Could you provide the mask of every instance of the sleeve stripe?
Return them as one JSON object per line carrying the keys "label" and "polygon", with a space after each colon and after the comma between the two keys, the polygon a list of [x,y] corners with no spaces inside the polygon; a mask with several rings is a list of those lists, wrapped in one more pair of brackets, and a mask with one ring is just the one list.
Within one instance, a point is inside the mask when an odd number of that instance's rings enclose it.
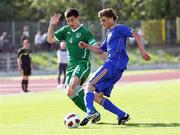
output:
{"label": "sleeve stripe", "polygon": [[93,40],[89,41],[90,46],[91,45],[95,45],[96,44],[96,40],[95,39],[91,39]]}
{"label": "sleeve stripe", "polygon": [[56,36],[55,34],[54,37],[56,40],[56,41],[60,41],[59,40]]}

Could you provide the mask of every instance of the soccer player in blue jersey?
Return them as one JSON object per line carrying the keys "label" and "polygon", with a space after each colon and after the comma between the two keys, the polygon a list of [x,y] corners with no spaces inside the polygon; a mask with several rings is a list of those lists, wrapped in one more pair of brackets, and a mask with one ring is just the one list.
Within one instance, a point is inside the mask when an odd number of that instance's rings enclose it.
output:
{"label": "soccer player in blue jersey", "polygon": [[147,53],[141,40],[141,39],[140,35],[136,32],[132,31],[129,27],[121,24],[117,24],[117,22],[116,22],[118,18],[115,12],[112,8],[102,9],[98,14],[98,16],[102,25],[106,28],[108,29],[108,31],[105,39],[103,43],[99,46],[91,46],[84,42],[80,42],[79,45],[80,48],[86,48],[98,54],[102,54],[103,52],[107,52],[107,58],[105,62],[97,71],[94,75],[89,81],[86,88],[85,103],[87,110],[87,114],[80,124],[82,126],[86,125],[89,121],[89,120],[93,119],[95,113],[93,105],[94,100],[99,104],[109,111],[118,116],[118,125],[123,124],[129,120],[130,118],[129,114],[125,112],[112,103],[107,97],[110,97],[111,93],[112,90],[115,84],[121,77],[128,64],[128,56],[126,50],[126,41],[127,37],[134,37],[137,43],[139,49],[143,58],[148,61],[150,58],[149,54]]}

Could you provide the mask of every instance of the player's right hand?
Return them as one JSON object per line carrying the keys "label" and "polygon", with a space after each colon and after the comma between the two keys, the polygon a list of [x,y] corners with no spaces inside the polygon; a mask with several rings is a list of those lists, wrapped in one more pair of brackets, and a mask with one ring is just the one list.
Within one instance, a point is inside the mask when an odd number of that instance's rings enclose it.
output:
{"label": "player's right hand", "polygon": [[142,55],[143,59],[147,61],[149,61],[151,59],[149,54],[145,51]]}
{"label": "player's right hand", "polygon": [[87,48],[88,45],[84,42],[82,41],[80,41],[78,45],[80,49],[81,48]]}
{"label": "player's right hand", "polygon": [[56,13],[58,14],[54,14],[51,18],[50,23],[52,25],[57,25],[57,23],[58,23],[61,16],[61,14],[60,13]]}

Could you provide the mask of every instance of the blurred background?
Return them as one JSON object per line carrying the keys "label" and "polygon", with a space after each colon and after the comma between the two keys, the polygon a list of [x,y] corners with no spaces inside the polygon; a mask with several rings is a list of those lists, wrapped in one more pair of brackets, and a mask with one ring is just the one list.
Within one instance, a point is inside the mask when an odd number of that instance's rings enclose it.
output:
{"label": "blurred background", "polygon": [[[55,74],[57,70],[57,63],[56,52],[58,48],[58,45],[51,45],[47,43],[46,39],[48,26],[50,18],[53,14],[58,12],[63,13],[67,7],[73,7],[79,9],[81,18],[81,22],[89,28],[95,36],[96,40],[100,42],[104,39],[106,30],[101,27],[97,15],[98,11],[104,8],[111,7],[115,9],[119,17],[119,23],[127,24],[138,32],[142,37],[146,49],[150,52],[152,59],[151,61],[147,63],[142,60],[133,38],[128,39],[128,51],[130,59],[128,70],[145,69],[163,69],[170,68],[176,69],[180,68],[180,0],[165,0],[161,1],[155,0],[24,0],[26,1],[18,0],[1,0],[0,3],[0,70],[0,76],[10,76],[19,74],[16,63],[17,55],[17,51],[22,45],[23,38],[29,38],[31,44],[33,67],[33,74]],[[94,71],[102,62],[98,56],[92,54],[91,57],[93,69]],[[66,22],[62,17],[58,27],[66,24]]]}

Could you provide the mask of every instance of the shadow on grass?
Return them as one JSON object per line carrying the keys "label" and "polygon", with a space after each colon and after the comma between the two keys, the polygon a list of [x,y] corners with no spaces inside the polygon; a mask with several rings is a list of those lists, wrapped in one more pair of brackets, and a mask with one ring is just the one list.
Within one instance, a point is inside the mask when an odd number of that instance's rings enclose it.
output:
{"label": "shadow on grass", "polygon": [[[124,125],[126,126],[124,127],[180,127],[180,123],[128,123]],[[108,123],[100,122],[102,123],[98,123],[96,124],[103,125],[118,125],[114,123]]]}

